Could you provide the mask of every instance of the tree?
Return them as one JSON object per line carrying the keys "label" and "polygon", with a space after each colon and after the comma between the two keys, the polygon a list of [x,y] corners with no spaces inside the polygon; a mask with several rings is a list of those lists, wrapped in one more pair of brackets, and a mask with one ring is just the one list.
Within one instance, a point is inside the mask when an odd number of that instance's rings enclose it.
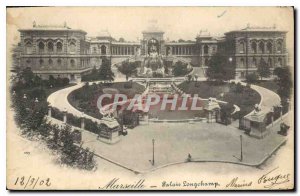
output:
{"label": "tree", "polygon": [[212,56],[208,64],[207,75],[208,79],[213,80],[217,80],[221,81],[233,79],[235,78],[235,69],[232,63],[229,63],[228,59],[224,56],[219,53],[216,53],[216,54]]}
{"label": "tree", "polygon": [[251,74],[246,75],[246,81],[251,84],[252,84],[257,81],[258,77],[259,76],[255,73],[251,73]]}
{"label": "tree", "polygon": [[182,62],[183,61],[177,61],[174,66],[173,70],[172,71],[174,76],[179,76],[186,75],[188,72],[189,71],[187,67],[187,64]]}
{"label": "tree", "polygon": [[261,81],[264,76],[266,78],[270,77],[271,73],[270,68],[267,63],[263,60],[261,60],[260,64],[258,66],[257,70],[259,77],[260,75]]}
{"label": "tree", "polygon": [[102,80],[106,80],[113,81],[115,76],[113,72],[112,73],[111,65],[110,61],[106,58],[103,58],[102,60],[102,64],[99,70],[98,74],[100,79]]}
{"label": "tree", "polygon": [[128,77],[132,76],[133,74],[137,73],[137,63],[135,62],[130,62],[127,60],[128,61],[123,61],[121,65],[121,66],[118,67],[118,72],[119,70],[122,74],[126,75],[126,79],[128,82]]}
{"label": "tree", "polygon": [[277,77],[277,83],[279,87],[279,88],[277,92],[278,93],[280,97],[285,98],[289,98],[291,94],[291,90],[293,85],[292,79],[292,75],[288,66],[284,66],[286,67],[279,67],[275,68],[274,73]]}

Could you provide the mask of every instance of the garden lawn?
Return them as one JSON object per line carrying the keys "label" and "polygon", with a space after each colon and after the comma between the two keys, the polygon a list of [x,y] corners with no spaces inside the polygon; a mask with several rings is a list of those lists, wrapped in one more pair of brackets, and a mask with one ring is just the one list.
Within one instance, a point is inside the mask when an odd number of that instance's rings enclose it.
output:
{"label": "garden lawn", "polygon": [[276,93],[277,93],[277,92],[279,88],[278,83],[277,85],[276,81],[272,80],[264,80],[260,81],[261,80],[257,81],[254,83],[254,84],[268,89]]}
{"label": "garden lawn", "polygon": [[145,88],[144,86],[134,82],[132,82],[132,86],[130,86],[130,82],[116,82],[118,83],[104,84],[98,84],[86,85],[81,88],[74,91],[68,96],[68,100],[71,105],[77,109],[86,113],[87,114],[99,119],[103,118],[102,117],[97,106],[97,101],[99,97],[99,96],[103,94],[103,89],[109,88],[110,89],[116,89],[119,93],[127,95],[129,99],[130,98],[134,97],[135,94],[141,94],[144,92]]}
{"label": "garden lawn", "polygon": [[194,94],[198,94],[198,97],[205,98],[213,97],[226,102],[234,104],[240,107],[241,111],[240,112],[241,115],[245,115],[249,113],[254,109],[254,105],[259,103],[261,99],[260,95],[254,90],[244,86],[241,86],[242,91],[237,91],[237,87],[238,88],[236,84],[225,83],[217,85],[212,82],[206,81],[198,81],[196,86],[194,82],[187,82],[181,83],[178,87],[182,89],[186,93],[194,95]]}

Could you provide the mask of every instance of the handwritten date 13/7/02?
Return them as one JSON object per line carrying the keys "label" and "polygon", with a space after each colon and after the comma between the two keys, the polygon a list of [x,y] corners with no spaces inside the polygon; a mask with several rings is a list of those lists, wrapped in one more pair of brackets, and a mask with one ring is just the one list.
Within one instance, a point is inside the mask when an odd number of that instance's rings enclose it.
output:
{"label": "handwritten date 13/7/02", "polygon": [[50,187],[51,185],[50,178],[46,178],[34,177],[31,176],[27,177],[23,176],[21,177],[17,177],[15,182],[14,185],[23,187],[25,189],[32,189],[44,187]]}

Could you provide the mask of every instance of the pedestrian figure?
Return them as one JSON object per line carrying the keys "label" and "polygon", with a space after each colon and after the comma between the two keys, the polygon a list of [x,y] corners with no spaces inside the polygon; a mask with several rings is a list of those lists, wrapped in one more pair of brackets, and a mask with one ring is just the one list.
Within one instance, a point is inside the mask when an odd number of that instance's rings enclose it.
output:
{"label": "pedestrian figure", "polygon": [[191,154],[189,152],[188,156],[187,161],[190,162],[192,158]]}

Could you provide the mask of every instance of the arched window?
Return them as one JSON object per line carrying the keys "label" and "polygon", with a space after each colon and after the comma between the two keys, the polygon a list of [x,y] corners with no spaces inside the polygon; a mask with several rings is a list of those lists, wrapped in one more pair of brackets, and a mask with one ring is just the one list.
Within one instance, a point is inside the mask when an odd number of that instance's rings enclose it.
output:
{"label": "arched window", "polygon": [[262,57],[260,60],[260,65],[265,65],[266,63],[264,59]]}
{"label": "arched window", "polygon": [[48,48],[48,52],[53,52],[54,51],[54,47],[53,42],[48,42],[47,46]]}
{"label": "arched window", "polygon": [[238,47],[239,53],[244,53],[245,51],[245,45],[244,41],[242,41],[239,43],[239,47],[238,45],[239,49]]}
{"label": "arched window", "polygon": [[59,67],[62,63],[61,59],[57,59],[57,65],[59,65]]}
{"label": "arched window", "polygon": [[273,66],[272,59],[270,57],[268,60],[268,66],[271,67]]}
{"label": "arched window", "polygon": [[204,65],[207,66],[208,66],[209,62],[208,58],[205,58]]}
{"label": "arched window", "polygon": [[45,46],[43,42],[39,42],[38,46],[39,48],[39,52],[41,53],[45,52],[44,51]]}
{"label": "arched window", "polygon": [[282,58],[278,58],[278,66],[282,67],[281,66],[283,65]]}
{"label": "arched window", "polygon": [[76,52],[76,46],[75,42],[71,41],[73,42],[70,42],[69,46],[70,48],[70,52]]}
{"label": "arched window", "polygon": [[282,53],[282,42],[281,41],[277,41],[276,47],[277,53]]}
{"label": "arched window", "polygon": [[209,49],[207,45],[205,45],[204,48],[204,54],[208,54],[208,51]]}
{"label": "arched window", "polygon": [[256,68],[257,65],[257,62],[256,58],[253,58],[253,64]]}
{"label": "arched window", "polygon": [[97,53],[97,47],[93,47],[93,53]]}
{"label": "arched window", "polygon": [[71,59],[70,62],[71,67],[74,67],[75,65],[75,60],[73,59]]}
{"label": "arched window", "polygon": [[57,42],[56,46],[57,44],[57,52],[62,52],[63,48],[63,44],[61,42]]}
{"label": "arched window", "polygon": [[107,46],[103,45],[101,47],[101,53],[102,55],[106,55],[106,47]]}
{"label": "arched window", "polygon": [[40,59],[39,62],[40,65],[43,65],[44,63],[43,59]]}
{"label": "arched window", "polygon": [[31,54],[32,52],[32,44],[29,40],[27,43],[26,41],[25,48],[25,53],[27,54]]}
{"label": "arched window", "polygon": [[52,66],[53,64],[53,60],[51,59],[50,58],[48,62],[49,66]]}
{"label": "arched window", "polygon": [[259,44],[259,51],[260,53],[264,53],[265,51],[264,43],[261,41]]}
{"label": "arched window", "polygon": [[272,52],[272,44],[273,43],[269,42],[267,44],[267,53],[271,54]]}
{"label": "arched window", "polygon": [[31,62],[31,60],[29,59],[28,60],[27,58],[26,63],[28,66]]}
{"label": "arched window", "polygon": [[243,59],[245,58],[241,58],[240,61],[240,67],[244,67],[245,60]]}
{"label": "arched window", "polygon": [[253,53],[257,53],[257,45],[255,41],[254,40],[251,44],[251,48]]}

